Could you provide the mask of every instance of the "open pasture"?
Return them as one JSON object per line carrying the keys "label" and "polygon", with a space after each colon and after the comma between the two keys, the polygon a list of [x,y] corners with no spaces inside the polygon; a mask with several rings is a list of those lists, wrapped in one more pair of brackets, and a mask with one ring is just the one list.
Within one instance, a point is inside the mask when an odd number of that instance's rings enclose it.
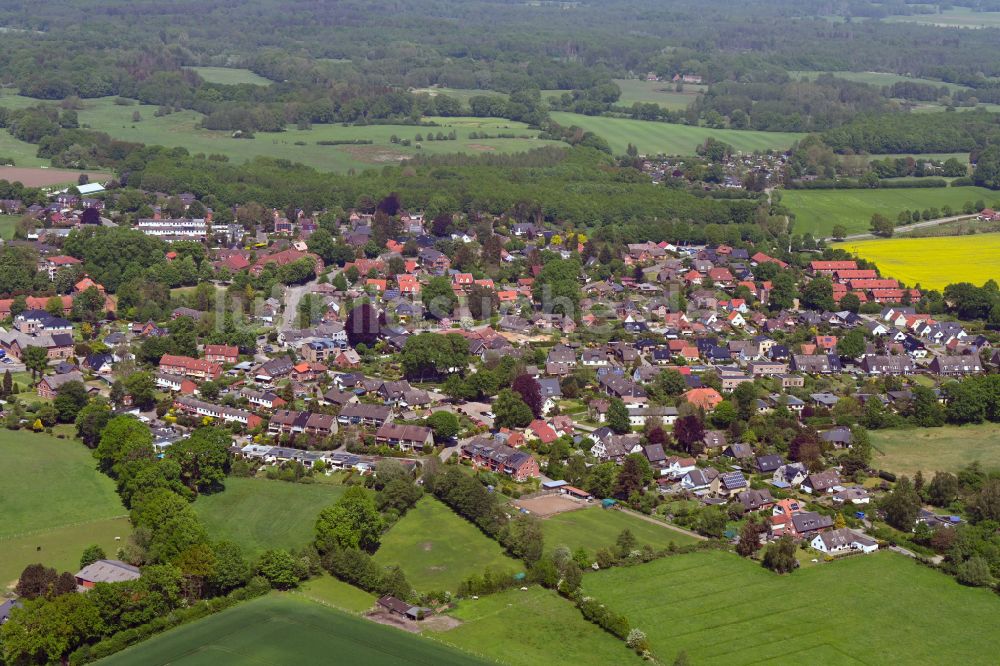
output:
{"label": "open pasture", "polygon": [[945,205],[960,213],[965,203],[981,200],[988,205],[1000,198],[997,193],[983,188],[969,186],[940,188],[901,188],[822,190],[786,190],[781,192],[782,202],[795,214],[794,233],[810,233],[818,238],[831,236],[834,226],[843,225],[849,234],[869,233],[872,214],[878,213],[895,220],[900,212],[933,208],[942,209]]}
{"label": "open pasture", "polygon": [[535,666],[539,664],[572,664],[578,666],[598,666],[642,663],[640,659],[622,643],[595,625],[585,620],[571,602],[558,596],[554,591],[533,586],[524,591],[516,589],[475,599],[462,600],[450,614],[463,622],[457,627],[443,632],[425,632],[441,641],[511,666]]}
{"label": "open pasture", "polygon": [[272,83],[270,80],[259,75],[248,69],[221,67],[190,67],[191,70],[196,72],[202,79],[209,83],[229,85],[248,84],[267,86]]}
{"label": "open pasture", "polygon": [[710,137],[731,144],[736,150],[746,152],[786,149],[806,135],[797,133],[721,129],[638,120],[592,116],[563,112],[552,112],[551,118],[565,127],[576,125],[586,131],[590,131],[606,139],[615,154],[624,154],[629,143],[635,145],[640,153],[652,155],[658,154],[675,155],[694,155],[697,147],[701,145]]}
{"label": "open pasture", "polygon": [[[670,557],[634,567],[618,568],[584,575],[583,591],[625,616],[648,635],[654,653],[668,663],[683,649],[693,664],[821,663],[825,664],[918,663],[994,664],[1000,638],[992,620],[1000,609],[1000,601],[991,590],[964,588],[949,577],[895,553],[886,552],[807,567],[781,577],[731,553],[713,551]],[[956,640],[955,636],[976,636],[974,641]]]}
{"label": "open pasture", "polygon": [[929,480],[937,470],[955,473],[970,463],[978,461],[986,470],[1000,470],[1000,425],[988,423],[979,425],[947,426],[936,428],[895,429],[871,431],[872,443],[878,452],[873,462],[874,466],[894,473],[912,476],[919,470]]}
{"label": "open pasture", "polygon": [[667,527],[658,525],[634,516],[623,511],[605,510],[597,506],[556,515],[545,519],[542,524],[546,552],[561,546],[567,546],[573,551],[583,547],[592,557],[598,549],[614,546],[620,533],[626,529],[630,530],[635,538],[638,549],[648,545],[658,550],[669,547],[671,543],[680,546],[695,543],[697,539]]}
{"label": "open pasture", "polygon": [[264,479],[228,477],[225,482],[226,488],[222,493],[200,496],[193,505],[209,533],[216,539],[233,541],[243,547],[249,556],[271,548],[301,548],[313,540],[316,519],[321,510],[334,503],[344,493],[345,486],[320,483],[304,484]]}
{"label": "open pasture", "polygon": [[445,590],[456,592],[460,583],[471,575],[482,572],[487,567],[500,571],[520,572],[525,568],[522,563],[506,555],[498,544],[483,534],[480,530],[439,501],[431,497],[424,497],[382,537],[381,544],[374,557],[375,561],[385,566],[399,564],[411,585],[418,591],[436,591]]}

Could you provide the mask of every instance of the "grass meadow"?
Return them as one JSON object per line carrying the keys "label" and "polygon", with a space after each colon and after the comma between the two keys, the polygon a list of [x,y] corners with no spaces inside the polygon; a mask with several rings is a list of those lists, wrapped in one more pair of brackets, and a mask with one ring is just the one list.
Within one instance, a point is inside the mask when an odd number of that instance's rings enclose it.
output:
{"label": "grass meadow", "polygon": [[131,531],[126,514],[111,480],[98,471],[90,451],[77,441],[57,439],[49,435],[22,430],[6,431],[0,439],[0,469],[4,473],[0,489],[0,590],[14,581],[26,565],[38,562],[75,573],[83,549],[94,543],[100,544],[112,555],[116,549],[115,537],[127,537]]}
{"label": "grass meadow", "polygon": [[344,493],[345,486],[320,483],[304,484],[264,479],[231,477],[226,480],[226,490],[220,493],[200,496],[193,505],[209,533],[216,539],[233,541],[243,547],[249,556],[271,548],[301,548],[312,541],[317,517],[321,510],[334,503]]}
{"label": "grass meadow", "polygon": [[920,470],[928,480],[937,470],[954,472],[977,460],[987,470],[1000,470],[1000,427],[996,424],[982,424],[980,425],[950,426],[934,428],[879,430],[870,432],[873,445],[881,455],[876,455],[874,466],[899,474],[913,475]]}
{"label": "grass meadow", "polygon": [[[909,82],[926,84],[938,87],[944,86],[953,91],[967,89],[967,86],[917,77],[909,77],[894,73],[878,72],[833,71],[832,74],[838,78],[879,87],[890,86],[898,82]],[[800,70],[788,71],[790,77],[797,80],[803,78],[812,80],[827,72]]]}
{"label": "grass meadow", "polygon": [[248,664],[364,664],[372,666],[407,664],[438,666],[484,663],[472,656],[431,640],[344,613],[293,594],[273,594],[237,606],[195,622],[178,627],[102,660],[104,666],[160,666],[168,664],[183,666],[234,666]]}
{"label": "grass meadow", "polygon": [[419,592],[447,590],[456,592],[461,581],[473,574],[480,573],[486,568],[519,572],[523,570],[523,564],[506,555],[498,544],[465,519],[458,516],[440,501],[428,496],[423,499],[384,534],[380,546],[375,555],[375,561],[386,566],[397,564],[401,566],[410,584]]}
{"label": "grass meadow", "polygon": [[925,288],[943,289],[947,284],[965,281],[980,285],[1000,274],[1000,233],[985,233],[962,236],[915,238],[898,238],[844,242],[834,246],[875,262],[883,275],[896,278],[910,285],[919,285]]}
{"label": "grass meadow", "polygon": [[682,92],[677,92],[674,83],[667,81],[652,82],[639,79],[616,79],[612,82],[618,85],[622,92],[617,104],[621,106],[631,107],[635,102],[650,103],[655,103],[664,108],[671,110],[684,110],[702,93],[707,90],[707,86],[702,85],[684,84]]}
{"label": "grass meadow", "polygon": [[[419,154],[434,155],[460,153],[472,154],[522,152],[555,142],[536,139],[538,132],[521,123],[502,119],[460,117],[425,119],[439,124],[433,127],[405,125],[314,125],[309,130],[289,126],[284,133],[256,133],[252,139],[234,139],[228,131],[205,130],[197,126],[203,117],[195,111],[182,111],[159,117],[155,116],[156,107],[145,105],[116,105],[111,98],[89,100],[79,114],[80,123],[122,140],[141,142],[149,145],[180,146],[194,153],[227,155],[233,162],[242,163],[260,156],[286,159],[326,171],[343,172],[393,164]],[[471,132],[510,133],[529,138],[470,139]],[[457,132],[457,141],[426,141],[428,131],[447,134],[453,129]],[[372,144],[346,145],[319,145],[318,141],[346,141],[371,140]],[[391,142],[392,136],[413,141],[410,147]],[[418,133],[426,139],[418,145],[414,140]],[[133,123],[133,114],[138,111],[142,120]]]}
{"label": "grass meadow", "polygon": [[[894,553],[885,552],[804,568],[781,577],[731,553],[713,551],[670,557],[634,567],[618,568],[584,575],[584,592],[629,618],[632,626],[647,632],[654,653],[668,664],[683,649],[693,664],[820,663],[824,664],[923,663],[994,664],[1000,641],[993,619],[1000,610],[1000,601],[991,590],[963,588],[950,577]],[[958,640],[959,636],[974,636],[976,640]]]}
{"label": "grass meadow", "polygon": [[794,233],[811,233],[817,237],[830,237],[835,226],[842,225],[852,234],[869,232],[872,214],[880,213],[894,220],[902,210],[942,209],[946,204],[959,212],[968,201],[983,200],[987,205],[1000,198],[997,193],[984,188],[965,186],[963,187],[925,188],[823,190],[789,190],[781,192],[782,201],[795,215]]}
{"label": "grass meadow", "polygon": [[703,127],[638,120],[593,116],[564,112],[552,112],[551,118],[563,126],[577,126],[586,131],[591,131],[607,140],[615,154],[624,154],[629,143],[635,145],[641,154],[694,155],[695,149],[710,137],[733,145],[736,150],[747,152],[789,148],[794,142],[804,137],[804,133],[772,132],[724,129],[720,130]]}
{"label": "grass meadow", "polygon": [[255,73],[248,69],[220,67],[191,67],[188,68],[198,73],[200,77],[209,83],[229,85],[250,84],[264,86],[270,85],[272,81]]}
{"label": "grass meadow", "polygon": [[619,535],[625,529],[629,529],[635,537],[639,548],[649,545],[656,549],[667,548],[671,543],[681,546],[697,542],[695,538],[664,526],[660,526],[621,511],[607,510],[597,507],[590,507],[562,513],[544,519],[542,525],[546,552],[561,546],[567,546],[573,551],[583,547],[592,557],[598,549],[614,546]]}
{"label": "grass meadow", "polygon": [[376,596],[350,584],[337,579],[324,573],[319,577],[310,579],[300,585],[296,593],[322,604],[326,604],[340,610],[359,615],[372,608],[377,600]]}
{"label": "grass meadow", "polygon": [[524,591],[516,589],[475,599],[462,600],[450,615],[462,621],[461,626],[442,632],[425,632],[441,641],[511,666],[535,666],[539,664],[573,664],[577,666],[594,666],[640,664],[641,660],[621,642],[586,620],[571,602],[558,596],[554,591],[533,586]]}

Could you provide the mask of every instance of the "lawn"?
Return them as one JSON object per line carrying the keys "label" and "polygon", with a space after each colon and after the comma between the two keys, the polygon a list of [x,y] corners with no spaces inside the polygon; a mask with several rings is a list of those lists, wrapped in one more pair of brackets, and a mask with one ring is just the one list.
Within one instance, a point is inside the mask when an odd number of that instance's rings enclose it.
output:
{"label": "lawn", "polygon": [[0,215],[0,238],[7,240],[12,239],[16,223],[21,217],[17,215]]}
{"label": "lawn", "polygon": [[843,225],[850,234],[869,232],[872,214],[879,213],[895,220],[898,214],[904,210],[919,210],[949,206],[960,212],[966,202],[982,200],[988,204],[1000,198],[997,193],[984,188],[966,186],[965,187],[925,188],[824,190],[788,190],[781,193],[782,201],[796,216],[794,228],[795,233],[810,233],[818,237],[829,237],[835,225]]}
{"label": "lawn", "polygon": [[220,67],[190,67],[190,69],[198,73],[200,77],[209,83],[229,85],[250,84],[264,86],[270,85],[272,81],[259,75],[248,69]]}
{"label": "lawn", "polygon": [[376,601],[376,596],[326,574],[305,582],[297,592],[313,600],[351,613],[360,614],[366,612],[374,606]]}
{"label": "lawn", "polygon": [[[234,139],[228,131],[203,130],[198,126],[203,115],[193,111],[182,111],[159,117],[154,116],[157,107],[137,104],[124,106],[114,104],[112,97],[86,101],[79,115],[80,124],[107,133],[117,139],[144,143],[148,145],[181,146],[193,153],[222,154],[239,163],[261,156],[286,159],[327,171],[345,172],[351,169],[359,170],[390,164],[420,154],[436,155],[457,153],[478,154],[489,152],[523,152],[537,147],[559,143],[537,139],[538,130],[530,130],[522,123],[501,119],[479,118],[428,118],[424,120],[439,123],[433,127],[398,125],[345,126],[337,124],[313,126],[303,131],[291,125],[282,133],[258,133],[251,139]],[[418,133],[425,137],[429,131],[447,133],[456,129],[457,141],[425,141],[409,146],[391,143],[392,136],[413,141]],[[529,138],[469,139],[471,131],[486,131],[491,134],[510,133]],[[372,140],[373,144],[351,145],[319,145],[317,141]],[[140,113],[141,120],[133,122],[134,112]]]}
{"label": "lawn", "polygon": [[442,641],[511,666],[534,666],[538,664],[565,664],[603,666],[609,664],[638,664],[642,661],[622,643],[584,619],[571,602],[558,596],[555,592],[532,585],[527,591],[513,590],[480,598],[463,600],[451,615],[463,621],[462,626],[443,632],[427,632]]}
{"label": "lawn", "polygon": [[489,567],[495,570],[521,572],[524,568],[522,563],[507,556],[497,543],[486,536],[476,527],[450,510],[446,505],[431,497],[425,497],[383,536],[381,545],[375,555],[376,562],[386,566],[397,564],[401,566],[412,586],[421,592],[447,590],[455,593],[462,580]]}
{"label": "lawn", "polygon": [[45,531],[82,522],[122,516],[127,513],[115,491],[114,481],[98,471],[90,450],[75,440],[60,440],[46,434],[20,430],[5,432],[0,438],[0,470],[4,471],[0,491],[0,538]]}
{"label": "lawn", "polygon": [[332,609],[297,596],[272,594],[237,606],[193,623],[181,626],[103,660],[106,666],[152,666],[170,664],[193,666],[232,666],[248,664],[367,664],[373,666],[386,666],[400,664],[421,664],[439,666],[481,663],[472,656],[424,638]]}
{"label": "lawn", "polygon": [[591,507],[550,516],[543,521],[543,532],[546,551],[550,551],[559,546],[567,546],[573,551],[583,547],[591,556],[600,548],[613,546],[622,530],[629,529],[636,538],[638,548],[648,544],[656,549],[667,548],[671,542],[679,546],[695,543],[696,539],[667,527],[654,524],[621,511],[607,510],[597,507]]}
{"label": "lawn", "polygon": [[41,563],[61,571],[76,573],[83,550],[90,545],[100,545],[110,557],[114,557],[117,551],[131,533],[131,527],[128,518],[124,517],[99,519],[88,522],[79,522],[69,525],[31,532],[20,536],[0,537],[0,592],[14,584],[25,567],[30,564]]}
{"label": "lawn", "polygon": [[1000,233],[986,233],[962,236],[917,238],[899,238],[857,241],[849,241],[835,246],[875,262],[883,275],[896,278],[910,285],[919,285],[925,288],[943,289],[947,284],[965,281],[980,285],[990,279],[994,279],[1000,272]]}
{"label": "lawn", "polygon": [[795,133],[734,130],[724,129],[720,130],[694,126],[647,121],[583,115],[565,112],[552,112],[551,118],[563,126],[577,126],[587,131],[591,131],[607,140],[615,154],[624,154],[629,143],[635,145],[641,154],[693,155],[697,147],[710,137],[729,143],[738,151],[751,152],[772,149],[786,149],[806,135]]}
{"label": "lawn", "polygon": [[[683,649],[694,664],[809,663],[836,664],[887,663],[914,664],[946,663],[993,664],[1000,642],[994,619],[1000,610],[1000,602],[990,590],[964,588],[944,574],[922,566],[901,555],[885,552],[802,569],[781,577],[731,553],[714,551],[671,557],[635,567],[620,568],[584,575],[584,590],[614,610],[625,614],[634,626],[646,631],[655,654],[668,663]],[[976,640],[955,640],[962,635]]]}
{"label": "lawn", "polygon": [[875,456],[874,466],[899,474],[914,475],[919,469],[928,480],[937,470],[955,472],[972,462],[979,461],[985,469],[1000,470],[1000,427],[996,424],[948,426],[937,428],[870,431],[872,443],[882,455]]}
{"label": "lawn", "polygon": [[257,554],[271,548],[297,548],[307,545],[313,538],[316,519],[322,509],[332,504],[343,494],[345,487],[325,484],[300,484],[274,480],[229,477],[226,481],[226,490],[218,494],[200,496],[193,506],[213,538],[230,540],[242,546],[248,554]]}

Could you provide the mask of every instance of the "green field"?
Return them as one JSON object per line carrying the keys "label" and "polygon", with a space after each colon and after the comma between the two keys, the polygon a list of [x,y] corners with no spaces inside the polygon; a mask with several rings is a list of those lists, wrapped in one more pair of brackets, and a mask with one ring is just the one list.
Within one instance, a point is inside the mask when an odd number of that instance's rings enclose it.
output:
{"label": "green field", "polygon": [[461,626],[445,632],[427,632],[442,641],[511,666],[534,666],[538,664],[565,664],[602,666],[614,664],[638,664],[642,661],[622,643],[584,619],[571,602],[558,596],[555,592],[533,586],[525,591],[513,590],[480,598],[463,600],[451,615],[464,622]]}
{"label": "green field", "polygon": [[614,79],[613,82],[618,85],[621,90],[621,95],[617,103],[618,106],[631,107],[635,102],[648,103],[655,103],[664,108],[671,110],[681,110],[685,109],[703,92],[708,88],[703,85],[684,84],[682,92],[676,92],[674,83],[667,81],[652,82],[638,79]]}
{"label": "green field", "polygon": [[549,551],[559,546],[568,546],[572,551],[583,548],[592,555],[600,548],[613,546],[622,530],[629,529],[636,538],[638,548],[649,545],[657,549],[667,548],[671,543],[681,546],[697,542],[695,538],[663,526],[659,526],[621,511],[610,511],[594,507],[561,513],[543,520],[543,528],[545,548]]}
{"label": "green field", "polygon": [[410,584],[421,592],[448,590],[455,593],[462,580],[489,567],[502,571],[522,572],[524,564],[505,555],[501,547],[469,522],[457,515],[436,499],[426,496],[383,536],[381,545],[375,555],[376,562],[386,566],[397,564],[403,569]]}
{"label": "green field", "polygon": [[16,583],[18,576],[28,564],[41,563],[58,570],[74,573],[79,569],[79,563],[83,550],[90,545],[100,545],[110,557],[115,557],[118,548],[122,546],[132,530],[127,516],[83,522],[32,532],[18,536],[0,537],[0,592]]}
{"label": "green field", "polygon": [[789,76],[794,79],[806,78],[811,80],[824,73],[831,73],[838,78],[879,87],[890,86],[898,82],[909,82],[929,84],[939,87],[944,86],[953,91],[967,89],[967,86],[922,78],[905,76],[893,73],[877,72],[863,72],[841,71],[827,72],[798,70],[788,72]]}
{"label": "green field", "polygon": [[0,238],[7,240],[12,239],[16,222],[21,218],[17,215],[0,215]]}
{"label": "green field", "polygon": [[940,209],[947,205],[960,212],[965,202],[983,200],[988,205],[999,198],[998,193],[979,187],[966,186],[942,188],[860,189],[838,190],[788,190],[781,193],[782,201],[795,215],[794,233],[811,233],[817,237],[829,237],[835,225],[843,225],[850,234],[869,233],[872,214],[879,213],[894,220],[902,210]]}
{"label": "green field", "polygon": [[876,456],[872,466],[899,474],[914,475],[919,469],[929,480],[936,471],[955,472],[972,462],[979,461],[985,469],[1000,471],[1000,427],[996,424],[948,426],[937,428],[871,431],[872,443],[881,454]]}
{"label": "green field", "polygon": [[[655,654],[668,664],[680,650],[686,651],[692,664],[818,663],[823,664],[994,664],[1000,640],[994,620],[1000,610],[1000,601],[991,590],[963,588],[947,575],[920,565],[903,556],[886,552],[805,568],[781,577],[733,554],[715,551],[671,557],[634,567],[620,568],[584,575],[584,591],[630,619],[632,625],[646,632]],[[956,639],[975,636],[975,640]]]}
{"label": "green field", "polygon": [[994,279],[1000,272],[1000,234],[994,233],[949,237],[901,238],[855,241],[848,241],[835,246],[875,262],[883,275],[896,278],[910,285],[919,285],[925,288],[943,289],[947,284],[965,281],[980,285],[990,279]]}
{"label": "green field", "polygon": [[[0,158],[4,158],[2,164],[8,164],[7,160],[13,160],[15,167],[32,167],[47,166],[51,163],[48,159],[37,158],[38,147],[15,138],[4,128],[0,132]],[[2,105],[2,99],[0,99],[0,105]]]}
{"label": "green field", "polygon": [[627,119],[601,117],[562,112],[551,112],[552,119],[566,127],[574,125],[587,131],[591,131],[607,140],[615,154],[624,154],[629,143],[635,145],[641,154],[693,155],[697,147],[710,137],[729,143],[738,151],[751,152],[772,149],[786,149],[806,135],[797,133],[730,130],[719,130],[702,127]]}
{"label": "green field", "polygon": [[77,523],[122,516],[127,513],[115,491],[115,483],[98,471],[90,450],[75,440],[60,440],[45,434],[21,430],[4,432],[0,439],[0,469],[4,475],[0,487],[0,538],[44,531]]}
{"label": "green field", "polygon": [[894,16],[881,19],[890,22],[905,22],[918,23],[940,27],[983,28],[995,28],[1000,27],[1000,12],[976,12],[964,7],[952,7],[939,13],[923,14],[918,14],[907,16]]}
{"label": "green field", "polygon": [[421,664],[439,666],[480,663],[475,657],[418,636],[331,609],[298,596],[272,594],[237,606],[193,623],[181,626],[103,660],[105,666],[152,666],[170,664],[190,666],[222,666],[252,664],[273,665],[290,664],[364,664],[374,666],[386,666],[400,664]]}
{"label": "green field", "polygon": [[[253,139],[234,139],[228,131],[205,130],[197,127],[203,116],[195,111],[182,111],[159,117],[155,117],[156,107],[148,105],[116,105],[111,97],[87,101],[78,115],[81,124],[123,140],[140,142],[150,145],[181,146],[193,153],[223,154],[235,162],[244,162],[262,156],[286,159],[327,171],[343,172],[352,169],[364,169],[390,164],[420,154],[434,155],[459,153],[478,154],[493,152],[521,152],[558,142],[538,140],[536,130],[529,130],[525,124],[503,119],[479,118],[428,118],[424,120],[439,123],[433,127],[394,125],[345,126],[339,125],[316,125],[303,131],[291,125],[282,133],[257,133]],[[447,133],[456,129],[458,139],[454,141],[423,141],[420,148],[391,143],[392,136],[413,141],[418,133],[426,137],[428,131]],[[532,138],[494,139],[469,139],[471,131],[485,131],[491,134],[512,133]],[[317,141],[350,140],[373,140],[371,145],[318,145]],[[142,119],[133,123],[133,115],[137,110]]]}
{"label": "green field", "polygon": [[334,503],[344,492],[345,486],[325,484],[300,484],[273,480],[229,477],[226,481],[226,490],[217,494],[201,496],[192,506],[202,519],[208,531],[214,538],[230,540],[242,546],[248,554],[256,554],[271,548],[300,548],[311,542],[317,517],[321,510]]}
{"label": "green field", "polygon": [[367,611],[375,605],[376,596],[326,574],[302,583],[298,591],[296,592],[311,599],[351,613],[359,614]]}
{"label": "green field", "polygon": [[248,69],[220,67],[190,67],[190,69],[198,73],[201,78],[210,83],[229,85],[248,84],[267,86],[272,83],[269,79],[262,77]]}

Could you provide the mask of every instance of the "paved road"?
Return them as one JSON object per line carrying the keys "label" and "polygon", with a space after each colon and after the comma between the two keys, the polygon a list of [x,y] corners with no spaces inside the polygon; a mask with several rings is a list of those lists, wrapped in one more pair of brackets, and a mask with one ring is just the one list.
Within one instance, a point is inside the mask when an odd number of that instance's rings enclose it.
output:
{"label": "paved road", "polygon": [[[975,218],[977,216],[964,214],[962,215],[954,216],[929,220],[898,227],[896,227],[896,233],[905,233],[914,230],[941,225],[947,223]],[[873,239],[877,237],[870,233],[847,235],[840,242],[859,240]],[[833,241],[833,238],[827,238],[826,241]]]}
{"label": "paved road", "polygon": [[284,307],[280,330],[285,331],[299,328],[296,323],[298,308],[299,303],[304,294],[309,293],[318,283],[318,279],[315,279],[302,285],[289,286],[285,288],[284,299]]}

